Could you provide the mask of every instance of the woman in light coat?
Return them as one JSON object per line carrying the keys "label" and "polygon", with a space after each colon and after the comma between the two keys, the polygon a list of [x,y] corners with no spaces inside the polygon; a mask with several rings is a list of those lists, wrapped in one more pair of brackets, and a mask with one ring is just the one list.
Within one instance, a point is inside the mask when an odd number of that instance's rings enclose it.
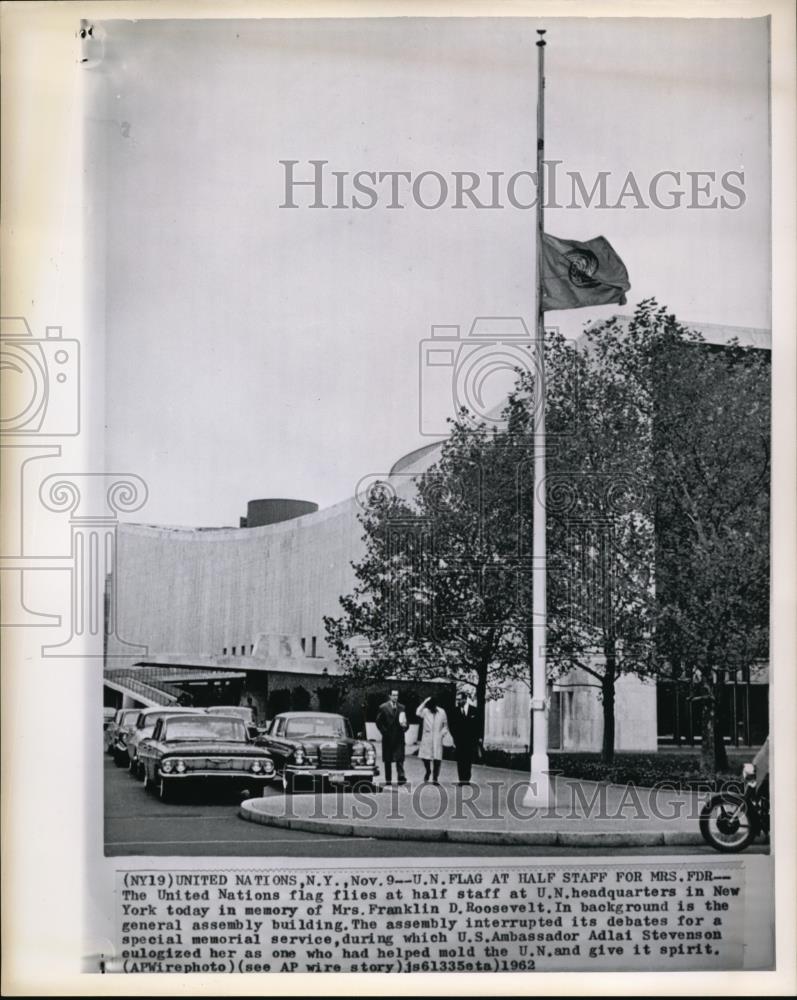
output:
{"label": "woman in light coat", "polygon": [[450,737],[446,713],[436,702],[435,697],[428,697],[417,707],[416,714],[423,722],[423,732],[418,755],[422,759],[425,769],[424,782],[429,781],[431,773],[433,783],[437,784],[443,755],[443,740],[446,735]]}

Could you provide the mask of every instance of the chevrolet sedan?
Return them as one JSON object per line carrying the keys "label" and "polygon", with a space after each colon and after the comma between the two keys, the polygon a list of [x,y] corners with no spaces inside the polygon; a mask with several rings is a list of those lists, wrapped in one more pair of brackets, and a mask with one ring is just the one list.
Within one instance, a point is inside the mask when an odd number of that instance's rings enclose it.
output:
{"label": "chevrolet sedan", "polygon": [[257,741],[270,752],[286,793],[291,793],[304,783],[313,787],[326,784],[339,788],[348,786],[364,790],[374,790],[374,779],[378,773],[375,748],[372,742],[353,738],[350,722],[338,714],[315,712],[288,712],[275,716],[265,735]]}
{"label": "chevrolet sedan", "polygon": [[126,761],[130,775],[140,779],[144,776],[143,768],[139,759],[139,747],[142,742],[151,738],[154,732],[157,722],[168,715],[187,714],[198,714],[205,709],[172,706],[158,706],[145,709],[140,709],[132,726],[126,738]]}
{"label": "chevrolet sedan", "polygon": [[168,800],[176,789],[199,784],[234,789],[244,796],[262,794],[264,786],[275,777],[274,763],[268,750],[253,744],[248,738],[245,723],[239,717],[202,714],[165,715],[158,719],[151,737],[141,742],[139,749],[139,761],[143,771],[145,788],[156,792],[163,801]]}

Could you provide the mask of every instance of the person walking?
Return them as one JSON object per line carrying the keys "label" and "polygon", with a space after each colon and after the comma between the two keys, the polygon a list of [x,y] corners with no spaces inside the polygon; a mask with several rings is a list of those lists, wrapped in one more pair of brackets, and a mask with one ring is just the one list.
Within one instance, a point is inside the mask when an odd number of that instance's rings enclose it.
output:
{"label": "person walking", "polygon": [[448,723],[455,744],[458,775],[458,784],[464,785],[471,783],[472,766],[479,742],[478,727],[478,716],[476,707],[470,704],[466,690],[459,690],[456,695],[456,704]]}
{"label": "person walking", "polygon": [[446,735],[450,736],[446,712],[442,707],[438,706],[434,696],[430,696],[417,707],[416,713],[423,723],[423,732],[418,755],[423,762],[425,770],[424,782],[428,782],[431,777],[434,784],[439,784],[439,774],[443,756],[443,742]]}
{"label": "person walking", "polygon": [[382,737],[382,756],[385,773],[385,780],[387,784],[392,784],[392,763],[396,764],[398,785],[407,784],[404,770],[405,750],[405,732],[408,726],[405,706],[398,701],[398,690],[393,688],[390,692],[389,699],[379,707],[376,718],[376,725]]}

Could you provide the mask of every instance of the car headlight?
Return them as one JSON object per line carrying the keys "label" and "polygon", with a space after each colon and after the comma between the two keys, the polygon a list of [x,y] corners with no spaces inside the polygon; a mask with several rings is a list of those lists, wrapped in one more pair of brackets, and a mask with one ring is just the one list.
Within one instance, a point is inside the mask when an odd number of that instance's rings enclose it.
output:
{"label": "car headlight", "polygon": [[367,765],[372,766],[375,764],[376,757],[375,753],[374,748],[369,746],[369,747],[366,751],[365,760]]}
{"label": "car headlight", "polygon": [[174,762],[171,760],[164,760],[161,765],[161,771],[164,773],[171,773],[174,768]]}
{"label": "car headlight", "polygon": [[186,763],[182,760],[177,760],[175,763],[175,768],[176,772],[182,774],[186,772],[187,768]]}
{"label": "car headlight", "polygon": [[755,769],[755,765],[751,762],[746,762],[742,768],[742,776],[745,782],[749,784],[755,783],[756,774]]}
{"label": "car headlight", "polygon": [[266,775],[273,775],[275,770],[273,762],[270,760],[264,760],[263,763],[263,770]]}
{"label": "car headlight", "polygon": [[258,760],[256,760],[251,763],[250,770],[254,773],[260,773],[262,770],[262,763]]}
{"label": "car headlight", "polygon": [[297,765],[301,765],[305,763],[305,751],[301,748],[296,748],[294,755],[294,760]]}

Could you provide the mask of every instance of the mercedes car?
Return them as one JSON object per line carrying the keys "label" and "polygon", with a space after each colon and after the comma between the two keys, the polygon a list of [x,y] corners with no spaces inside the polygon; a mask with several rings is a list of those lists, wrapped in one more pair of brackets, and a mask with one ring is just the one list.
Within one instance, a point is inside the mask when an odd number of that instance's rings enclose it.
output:
{"label": "mercedes car", "polygon": [[290,793],[303,786],[322,789],[326,786],[337,788],[353,787],[362,790],[375,791],[374,780],[378,773],[375,745],[367,740],[354,738],[349,721],[341,715],[321,712],[297,711],[282,713],[274,717],[265,734],[256,741],[270,752],[286,793]]}

